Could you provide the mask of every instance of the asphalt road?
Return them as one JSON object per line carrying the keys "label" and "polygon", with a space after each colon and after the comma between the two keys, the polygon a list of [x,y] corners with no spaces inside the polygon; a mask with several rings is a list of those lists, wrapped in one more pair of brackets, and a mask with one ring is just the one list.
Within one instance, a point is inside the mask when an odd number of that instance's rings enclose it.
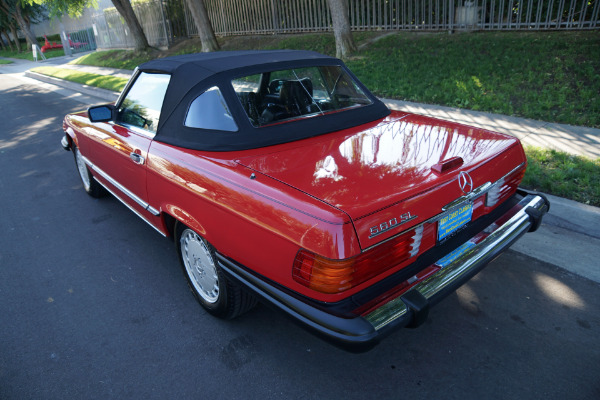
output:
{"label": "asphalt road", "polygon": [[0,345],[0,399],[165,399],[169,398],[320,399],[595,399],[600,398],[600,285],[514,251],[508,251],[467,284],[431,311],[429,321],[417,330],[399,330],[367,354],[349,354],[318,339],[263,305],[234,321],[220,321],[204,313],[188,290],[171,241],[163,238],[111,196],[96,201],[83,193],[71,155],[60,147],[62,115],[83,108],[81,103],[0,73]]}

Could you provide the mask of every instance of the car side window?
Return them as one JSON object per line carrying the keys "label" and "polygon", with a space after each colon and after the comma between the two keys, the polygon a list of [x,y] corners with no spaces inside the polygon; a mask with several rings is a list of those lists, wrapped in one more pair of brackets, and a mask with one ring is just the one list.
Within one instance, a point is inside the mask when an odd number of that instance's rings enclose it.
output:
{"label": "car side window", "polygon": [[196,128],[234,132],[238,131],[238,127],[231,113],[219,88],[215,86],[208,89],[194,100],[190,105],[185,120],[184,126]]}
{"label": "car side window", "polygon": [[117,118],[117,122],[124,123],[130,125],[155,133],[158,125],[161,109],[170,79],[171,75],[141,72],[122,102],[119,108]]}

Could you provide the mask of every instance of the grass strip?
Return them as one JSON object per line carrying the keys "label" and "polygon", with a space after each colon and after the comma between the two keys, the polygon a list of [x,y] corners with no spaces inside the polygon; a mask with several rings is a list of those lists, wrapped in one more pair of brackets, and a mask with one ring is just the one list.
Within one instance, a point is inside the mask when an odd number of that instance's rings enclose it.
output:
{"label": "grass strip", "polygon": [[14,62],[10,60],[0,59],[0,64],[10,64]]}
{"label": "grass strip", "polygon": [[111,68],[132,70],[140,64],[147,61],[157,58],[157,52],[150,51],[146,52],[140,52],[128,50],[108,50],[106,51],[99,51],[85,55],[74,60],[68,63],[74,65],[88,65]]}
{"label": "grass strip", "polygon": [[528,167],[522,184],[525,188],[551,194],[595,206],[600,207],[600,158],[594,159],[570,154],[554,150],[527,146],[525,150],[528,160]]}
{"label": "grass strip", "polygon": [[[33,55],[31,50],[24,50],[21,52],[6,50],[0,52],[0,57],[4,57],[11,58],[33,61]],[[63,49],[52,49],[54,50],[49,50],[44,53],[44,55],[47,59],[57,57],[64,56],[65,54]],[[38,57],[41,59],[41,56]]]}
{"label": "grass strip", "polygon": [[462,108],[581,126],[600,127],[600,32],[486,32],[474,33],[409,35],[405,34],[391,35],[373,43],[360,53],[361,58],[347,63],[367,86],[383,97],[390,97],[404,100]]}
{"label": "grass strip", "polygon": [[31,69],[31,71],[41,74],[69,81],[118,92],[120,92],[128,81],[128,79],[119,77],[103,75],[78,71],[70,69],[45,66]]}

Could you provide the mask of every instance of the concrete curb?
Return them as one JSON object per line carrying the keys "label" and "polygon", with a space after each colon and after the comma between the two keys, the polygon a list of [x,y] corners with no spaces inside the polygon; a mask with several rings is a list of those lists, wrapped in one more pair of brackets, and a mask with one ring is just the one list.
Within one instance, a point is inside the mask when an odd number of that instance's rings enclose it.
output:
{"label": "concrete curb", "polygon": [[511,246],[511,249],[518,252],[559,267],[575,274],[600,283],[600,208],[587,205],[555,196],[547,195],[551,205],[549,213],[544,217],[543,222],[539,230],[532,234],[527,234]]}
{"label": "concrete curb", "polygon": [[593,206],[580,203],[572,200],[550,195],[546,195],[551,203],[551,212],[547,215],[546,220],[547,224],[570,230],[593,238],[600,239],[600,208]]}
{"label": "concrete curb", "polygon": [[99,98],[105,101],[114,103],[118,99],[119,93],[104,89],[89,86],[52,77],[29,71],[25,71],[25,76],[34,79],[47,83],[53,84],[76,92]]}

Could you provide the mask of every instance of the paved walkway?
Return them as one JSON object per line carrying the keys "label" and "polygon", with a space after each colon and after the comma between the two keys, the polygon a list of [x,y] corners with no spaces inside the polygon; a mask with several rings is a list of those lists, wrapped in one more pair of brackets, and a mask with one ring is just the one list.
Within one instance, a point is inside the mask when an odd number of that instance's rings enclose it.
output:
{"label": "paved walkway", "polygon": [[508,134],[519,138],[523,144],[533,146],[558,150],[578,155],[582,155],[592,158],[600,158],[600,129],[553,123],[489,113],[432,105],[413,103],[404,101],[383,99],[389,108],[440,118]]}
{"label": "paved walkway", "polygon": [[71,69],[80,71],[102,75],[108,75],[125,78],[129,78],[132,74],[132,70],[119,69],[93,66],[77,65],[65,64],[56,65],[62,68]]}

